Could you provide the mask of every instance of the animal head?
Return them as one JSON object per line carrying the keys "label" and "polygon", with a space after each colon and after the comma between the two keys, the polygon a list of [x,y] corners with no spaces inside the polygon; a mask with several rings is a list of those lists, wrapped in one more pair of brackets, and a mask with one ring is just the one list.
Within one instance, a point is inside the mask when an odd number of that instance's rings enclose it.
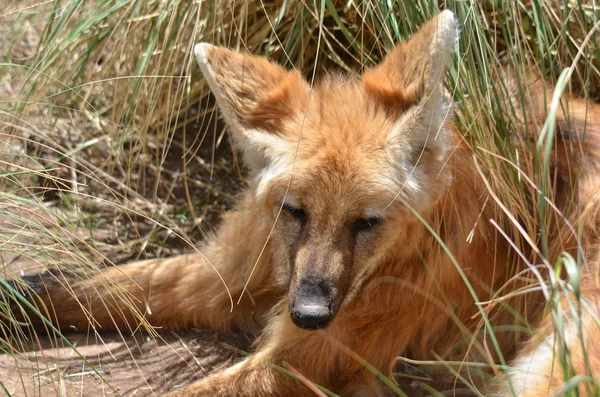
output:
{"label": "animal head", "polygon": [[457,22],[451,11],[444,11],[426,24],[410,40],[400,43],[379,65],[360,76],[327,76],[313,87],[295,71],[288,71],[262,57],[256,57],[203,43],[195,47],[197,60],[231,130],[234,143],[243,155],[257,203],[266,208],[276,224],[275,238],[284,250],[289,263],[288,276],[290,311],[293,322],[301,328],[316,329],[327,326],[342,305],[350,301],[357,288],[373,269],[387,247],[407,237],[412,220],[408,205],[421,212],[431,209],[449,183],[449,175],[442,169],[448,155],[446,122],[450,112],[442,96],[441,83],[455,49],[458,32]]}

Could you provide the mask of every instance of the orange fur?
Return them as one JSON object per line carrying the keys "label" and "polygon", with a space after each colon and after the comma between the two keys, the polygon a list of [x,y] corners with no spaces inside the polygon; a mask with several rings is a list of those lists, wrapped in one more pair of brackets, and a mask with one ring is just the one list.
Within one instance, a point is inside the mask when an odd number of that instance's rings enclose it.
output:
{"label": "orange fur", "polygon": [[[56,287],[41,297],[53,308],[58,326],[82,329],[92,324],[107,328],[137,327],[138,320],[123,303],[118,291],[125,291],[152,325],[167,327],[202,327],[252,330],[263,327],[254,356],[228,369],[171,395],[183,396],[309,396],[313,393],[298,381],[274,368],[287,362],[311,380],[342,396],[382,395],[375,377],[348,349],[385,374],[391,373],[395,358],[403,353],[419,359],[481,360],[493,364],[498,357],[472,295],[486,301],[524,266],[489,220],[504,220],[474,163],[473,154],[450,123],[439,84],[452,52],[457,30],[453,15],[446,11],[424,26],[411,40],[398,46],[379,66],[360,77],[326,76],[312,91],[297,73],[286,71],[264,59],[206,45],[197,46],[197,56],[250,171],[250,187],[236,208],[225,216],[215,237],[206,243],[200,254],[136,263],[105,271],[97,280],[75,284],[71,292]],[[573,169],[560,168],[572,150],[564,146],[557,149],[558,172],[567,187],[556,191],[573,224],[581,223],[590,274],[583,281],[582,291],[596,312],[600,220],[594,210],[600,198],[596,164],[600,155],[593,143],[586,150],[584,173],[579,180],[579,198],[576,206],[564,197],[571,188]],[[289,315],[300,290],[315,280],[329,300],[329,326],[318,330],[301,329]],[[600,360],[594,344],[600,331],[591,318],[585,317],[584,328],[594,377],[600,374]],[[534,321],[541,315],[542,298],[511,299],[513,309]],[[510,358],[526,338],[506,331],[496,333],[501,354]],[[495,304],[487,313],[492,327],[515,325],[515,314]],[[540,337],[533,338],[515,361],[521,364],[553,330],[549,318],[541,320]],[[567,247],[577,249],[565,226],[551,240],[554,256]],[[556,369],[543,387],[520,395],[541,396],[559,387],[563,379]],[[576,371],[583,371],[582,354],[575,341],[569,341]],[[583,101],[574,101],[572,113],[579,122],[586,118]],[[437,233],[461,268],[457,266],[416,213]],[[220,277],[229,289],[235,304],[249,281],[240,305],[233,305]],[[598,141],[598,135],[593,127],[585,143]],[[498,394],[508,394],[506,386],[500,384]],[[515,290],[524,285],[516,281],[509,285]],[[473,287],[471,292],[459,270]],[[380,222],[370,227],[364,221]]]}

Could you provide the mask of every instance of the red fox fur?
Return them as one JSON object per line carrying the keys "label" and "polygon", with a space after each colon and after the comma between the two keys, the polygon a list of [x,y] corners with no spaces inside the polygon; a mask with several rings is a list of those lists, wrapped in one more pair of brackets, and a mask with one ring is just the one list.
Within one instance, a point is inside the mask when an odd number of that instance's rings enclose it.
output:
{"label": "red fox fur", "polygon": [[[205,44],[196,45],[195,54],[249,171],[249,186],[234,210],[227,213],[214,237],[197,253],[172,258],[140,262],[108,269],[91,281],[72,284],[70,289],[52,288],[42,297],[58,327],[135,328],[141,312],[152,325],[162,327],[206,327],[214,329],[261,330],[254,356],[171,395],[176,396],[314,396],[305,384],[277,368],[288,364],[308,379],[341,396],[382,396],[382,386],[365,362],[384,374],[391,374],[398,356],[405,355],[418,360],[480,361],[491,366],[501,358],[515,358],[507,363],[513,370],[496,367],[495,395],[544,396],[558,391],[566,378],[558,357],[552,319],[541,295],[518,296],[519,282],[507,282],[512,275],[529,275],[527,265],[493,223],[504,224],[507,214],[495,199],[462,134],[450,122],[452,110],[443,96],[441,81],[455,51],[459,26],[451,11],[443,11],[409,40],[397,46],[379,65],[360,76],[327,76],[312,88],[296,71],[288,71],[268,60]],[[584,100],[571,99],[571,119],[588,125],[585,142],[574,136],[556,144],[557,179],[556,200],[579,236],[562,220],[550,236],[551,262],[564,250],[576,257],[582,247],[586,261],[581,270],[581,299],[587,306],[578,317],[567,316],[564,323],[564,345],[570,352],[572,374],[583,375],[578,392],[594,394],[590,381],[600,374],[600,341],[598,287],[600,224],[600,187],[597,107],[587,113]],[[520,317],[540,326],[531,338],[515,333]],[[563,167],[572,151],[568,146],[585,145],[571,168]],[[506,304],[478,305],[476,301],[488,301],[501,289]],[[572,303],[566,296],[561,307],[569,314]],[[123,303],[126,297],[137,305],[137,312]],[[542,102],[533,92],[530,107]],[[573,201],[567,197],[574,188],[577,196]],[[539,111],[542,123],[547,110]],[[583,334],[577,333],[579,319]]]}

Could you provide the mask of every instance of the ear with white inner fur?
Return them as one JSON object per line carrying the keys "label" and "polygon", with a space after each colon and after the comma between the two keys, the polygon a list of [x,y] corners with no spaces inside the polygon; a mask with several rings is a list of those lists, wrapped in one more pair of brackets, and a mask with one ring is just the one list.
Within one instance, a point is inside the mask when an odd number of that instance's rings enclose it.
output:
{"label": "ear with white inner fur", "polygon": [[[431,144],[427,149],[435,149],[437,136],[449,114],[442,96],[441,87],[444,74],[450,63],[456,48],[459,30],[457,20],[451,11],[447,10],[442,12],[425,24],[411,39],[396,46],[378,66],[365,72],[362,79],[363,87],[376,103],[384,107],[390,116],[398,119],[397,126],[390,135],[390,139],[394,139],[394,134],[402,134],[403,138],[424,146]],[[437,142],[438,146],[443,142]]]}
{"label": "ear with white inner fur", "polygon": [[365,72],[362,79],[363,88],[377,106],[382,107],[395,122],[394,126],[387,136],[387,151],[391,165],[397,168],[396,177],[401,184],[399,194],[408,199],[417,210],[429,208],[440,195],[450,179],[450,174],[441,172],[449,153],[446,137],[449,130],[443,127],[451,114],[442,94],[441,87],[444,74],[450,63],[456,48],[458,36],[458,23],[452,11],[444,11],[425,24],[411,39],[396,46],[378,66]]}
{"label": "ear with white inner fur", "polygon": [[210,88],[216,98],[226,122],[230,126],[234,142],[237,148],[242,151],[245,164],[255,176],[262,171],[287,148],[282,123],[289,117],[304,110],[308,94],[308,84],[294,71],[289,71],[263,57],[252,56],[204,43],[198,43],[194,49],[197,61]]}

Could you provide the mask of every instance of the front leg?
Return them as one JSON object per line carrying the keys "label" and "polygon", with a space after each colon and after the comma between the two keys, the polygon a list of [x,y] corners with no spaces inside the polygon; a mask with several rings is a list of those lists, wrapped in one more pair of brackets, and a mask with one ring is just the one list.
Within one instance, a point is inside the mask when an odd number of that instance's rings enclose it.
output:
{"label": "front leg", "polygon": [[314,393],[310,393],[303,385],[291,376],[280,372],[271,365],[272,360],[277,358],[273,356],[272,352],[263,351],[231,367],[224,371],[211,376],[195,384],[169,394],[168,397],[216,397],[273,396],[289,396],[292,390],[296,396],[314,396]]}
{"label": "front leg", "polygon": [[[195,384],[169,394],[169,397],[284,397],[292,395],[298,397],[313,397],[317,395],[319,387],[343,397],[376,397],[381,396],[381,391],[375,377],[363,368],[355,365],[351,365],[345,369],[339,367],[340,371],[349,372],[339,374],[343,381],[336,380],[334,376],[323,376],[316,373],[320,370],[327,371],[327,366],[336,365],[335,361],[340,358],[322,351],[304,352],[299,345],[286,352],[262,351],[222,372],[211,376]],[[296,369],[296,366],[290,363],[291,367],[285,364],[294,359],[291,354],[299,354],[309,353],[314,360],[314,367],[301,371],[303,380],[290,371],[286,371],[284,367]]]}
{"label": "front leg", "polygon": [[[168,395],[172,397],[279,397],[291,396],[306,397],[317,395],[306,384],[306,379],[340,396],[363,397],[381,396],[381,391],[375,375],[348,352],[349,348],[384,373],[388,371],[394,358],[403,347],[389,348],[393,344],[402,343],[402,335],[389,333],[387,340],[382,340],[385,336],[376,324],[372,324],[369,330],[365,328],[348,330],[347,324],[342,315],[326,330],[314,331],[303,330],[292,324],[287,308],[272,319],[259,340],[259,347],[256,354],[222,372],[211,376],[197,383]],[[374,349],[363,336],[374,335],[382,349]],[[295,369],[305,377],[304,382],[281,368]],[[287,303],[281,302],[280,307]]]}

